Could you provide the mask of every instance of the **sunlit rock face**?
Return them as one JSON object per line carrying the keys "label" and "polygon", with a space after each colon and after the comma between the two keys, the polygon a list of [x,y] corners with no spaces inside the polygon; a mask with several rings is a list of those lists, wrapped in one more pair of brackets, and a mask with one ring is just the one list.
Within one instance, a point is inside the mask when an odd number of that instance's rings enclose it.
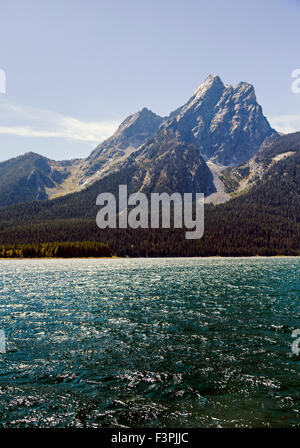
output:
{"label": "sunlit rock face", "polygon": [[248,83],[242,82],[235,88],[229,85],[224,85],[219,77],[210,75],[203,84],[199,86],[186,104],[170,115],[170,121],[165,125],[171,127],[178,136],[187,142],[196,144],[201,154],[206,160],[211,159],[215,162],[230,166],[238,165],[250,159],[257,151],[266,138],[277,133],[271,127],[263,114],[262,108],[257,102],[254,87]]}

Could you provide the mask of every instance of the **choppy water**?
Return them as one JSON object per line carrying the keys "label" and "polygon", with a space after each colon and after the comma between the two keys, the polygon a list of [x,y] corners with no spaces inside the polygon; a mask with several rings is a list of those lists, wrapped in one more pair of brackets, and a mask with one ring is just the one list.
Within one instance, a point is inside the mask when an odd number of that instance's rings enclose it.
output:
{"label": "choppy water", "polygon": [[0,426],[15,427],[33,426],[50,427],[82,426],[167,427],[300,426],[300,357],[291,351],[293,329],[300,328],[300,260],[295,258],[275,259],[175,259],[95,260],[40,260],[0,261],[0,326],[7,334],[7,354],[0,354]]}

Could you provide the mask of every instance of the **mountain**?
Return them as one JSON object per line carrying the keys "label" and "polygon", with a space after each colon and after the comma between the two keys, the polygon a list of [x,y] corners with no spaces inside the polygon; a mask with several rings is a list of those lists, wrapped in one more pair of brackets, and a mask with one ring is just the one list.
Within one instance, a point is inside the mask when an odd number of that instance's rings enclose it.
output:
{"label": "mountain", "polygon": [[257,102],[254,87],[246,82],[239,83],[236,88],[229,85],[224,85],[219,77],[210,75],[204,83],[200,85],[188,102],[170,115],[170,119],[166,124],[184,141],[195,144],[204,158],[226,166],[236,166],[248,160],[254,155],[266,138],[278,134],[270,126],[263,114],[261,106]]}
{"label": "mountain", "polygon": [[[226,192],[236,195],[242,194],[246,192],[265,177],[273,166],[277,164],[279,161],[287,159],[299,154],[300,148],[300,132],[298,133],[291,134],[275,137],[271,137],[264,142],[258,152],[246,163],[238,167],[228,168],[222,171],[221,178],[226,188]],[[292,160],[293,161],[297,159],[295,156]]]}
{"label": "mountain", "polygon": [[124,162],[119,167],[119,172],[128,171],[132,173],[126,180],[129,192],[134,192],[138,191],[146,193],[157,192],[178,193],[193,193],[202,192],[208,195],[215,191],[213,181],[213,177],[206,163],[199,153],[199,149],[193,144],[187,143],[183,140],[178,139],[171,130],[162,126],[160,130]]}
{"label": "mountain", "polygon": [[84,162],[82,165],[82,174],[81,185],[86,187],[104,175],[116,165],[126,160],[140,146],[158,131],[164,119],[146,108],[143,108],[142,110],[130,116],[123,121],[117,130],[113,135],[98,146]]}
{"label": "mountain", "polygon": [[[240,83],[236,88],[224,85],[218,76],[209,76],[186,104],[171,114],[169,118],[161,121],[156,133],[124,160],[117,155],[117,163],[114,168],[120,171],[128,170],[132,173],[126,182],[130,191],[137,191],[150,192],[154,191],[167,192],[203,192],[208,197],[207,202],[225,202],[231,198],[226,192],[220,175],[223,168],[220,164],[227,166],[235,166],[249,160],[258,150],[263,142],[268,138],[274,138],[278,135],[271,127],[262,113],[262,108],[257,103],[253,86],[246,83]],[[105,174],[103,169],[97,175],[99,179]],[[106,169],[105,175],[110,176],[112,172]]]}
{"label": "mountain", "polygon": [[135,114],[128,117],[119,127],[115,134],[97,147],[87,159],[76,159],[68,161],[55,161],[31,152],[9,160],[0,164],[0,208],[14,204],[36,200],[52,199],[82,190],[94,182],[117,163],[123,161],[144,142],[157,131],[164,119],[145,108]]}
{"label": "mountain", "polygon": [[49,190],[56,188],[69,176],[69,170],[70,162],[55,162],[37,154],[30,152],[20,156],[9,160],[0,164],[0,202],[1,206],[8,206],[16,203],[47,199]]}
{"label": "mountain", "polygon": [[[263,115],[262,108],[257,102],[253,86],[244,82],[235,87],[224,85],[219,77],[210,75],[196,90],[190,99],[182,106],[167,117],[163,118],[145,108],[127,118],[113,135],[102,143],[85,159],[66,162],[55,162],[36,155],[44,167],[37,168],[33,157],[26,155],[4,163],[2,169],[3,181],[0,185],[0,206],[38,199],[53,199],[83,190],[107,176],[111,177],[114,172],[125,172],[129,171],[133,174],[125,180],[129,188],[148,192],[152,191],[205,192],[208,202],[217,203],[228,201],[230,197],[224,185],[222,173],[226,167],[239,166],[252,158],[266,139],[277,135]],[[11,169],[17,162],[17,169]]]}
{"label": "mountain", "polygon": [[264,170],[253,186],[228,202],[217,206],[207,205],[205,209],[205,228],[204,237],[200,240],[187,241],[184,237],[184,231],[179,229],[157,229],[151,230],[111,229],[101,230],[96,227],[95,219],[98,208],[95,204],[95,197],[102,191],[114,191],[118,181],[121,185],[134,174],[135,167],[130,165],[119,171],[114,172],[80,192],[50,201],[40,201],[12,206],[1,210],[0,221],[0,244],[6,244],[57,241],[99,241],[109,244],[113,253],[122,256],[202,256],[221,255],[225,256],[258,255],[300,255],[300,133],[295,133],[270,140],[264,144],[256,159],[264,166]]}
{"label": "mountain", "polygon": [[[88,159],[65,162],[54,162],[35,154],[30,153],[0,165],[0,201],[9,207],[2,207],[0,217],[0,244],[41,243],[55,241],[99,241],[108,244],[114,254],[121,256],[197,256],[222,255],[226,256],[257,255],[300,255],[300,133],[279,136],[269,125],[256,101],[253,87],[242,82],[236,88],[225,86],[217,76],[210,76],[185,105],[175,111],[167,118],[162,118],[145,109],[125,120],[114,135],[96,148]],[[103,191],[117,194],[119,184],[127,184],[130,192],[205,192],[208,202],[226,202],[218,205],[208,204],[205,208],[205,230],[203,239],[190,241],[186,240],[182,229],[98,229],[95,220],[99,208],[96,204],[96,196]],[[48,197],[54,197],[54,193],[62,196],[51,200],[39,200]],[[15,200],[32,202],[12,205]]]}

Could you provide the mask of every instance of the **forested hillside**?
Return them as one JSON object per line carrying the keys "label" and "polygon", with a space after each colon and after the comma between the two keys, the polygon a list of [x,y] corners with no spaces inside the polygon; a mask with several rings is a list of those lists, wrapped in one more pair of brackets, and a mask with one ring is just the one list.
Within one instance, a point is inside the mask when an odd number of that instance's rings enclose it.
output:
{"label": "forested hillside", "polygon": [[20,244],[6,245],[0,246],[0,258],[65,258],[88,257],[111,257],[111,252],[109,247],[105,244],[94,241],[93,242],[87,241],[82,241],[78,242],[56,242],[40,243]]}
{"label": "forested hillside", "polygon": [[294,149],[294,154],[272,165],[261,180],[246,193],[225,204],[216,206],[210,205],[205,207],[205,231],[203,239],[189,241],[184,238],[184,230],[145,230],[117,229],[98,230],[95,219],[98,208],[95,204],[96,195],[103,191],[114,191],[115,186],[126,182],[130,172],[115,174],[80,193],[52,201],[35,202],[2,209],[0,221],[0,244],[6,244],[60,241],[99,241],[109,244],[113,254],[121,256],[171,256],[250,255],[300,255],[300,153],[293,138],[290,145],[285,146],[284,151]]}

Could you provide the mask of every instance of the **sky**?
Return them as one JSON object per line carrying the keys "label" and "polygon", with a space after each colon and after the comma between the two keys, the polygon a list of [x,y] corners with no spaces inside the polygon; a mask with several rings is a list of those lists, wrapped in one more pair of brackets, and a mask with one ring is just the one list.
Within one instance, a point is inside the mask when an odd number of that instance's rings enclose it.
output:
{"label": "sky", "polygon": [[271,124],[282,133],[300,130],[300,94],[292,91],[292,72],[300,67],[300,0],[197,0],[0,0],[0,161],[31,151],[35,152],[56,160],[86,157],[101,141],[110,136],[126,117],[145,107],[163,116],[167,115],[186,101],[209,74],[218,74],[226,84],[236,85],[241,81],[252,83],[255,87],[258,100]]}

